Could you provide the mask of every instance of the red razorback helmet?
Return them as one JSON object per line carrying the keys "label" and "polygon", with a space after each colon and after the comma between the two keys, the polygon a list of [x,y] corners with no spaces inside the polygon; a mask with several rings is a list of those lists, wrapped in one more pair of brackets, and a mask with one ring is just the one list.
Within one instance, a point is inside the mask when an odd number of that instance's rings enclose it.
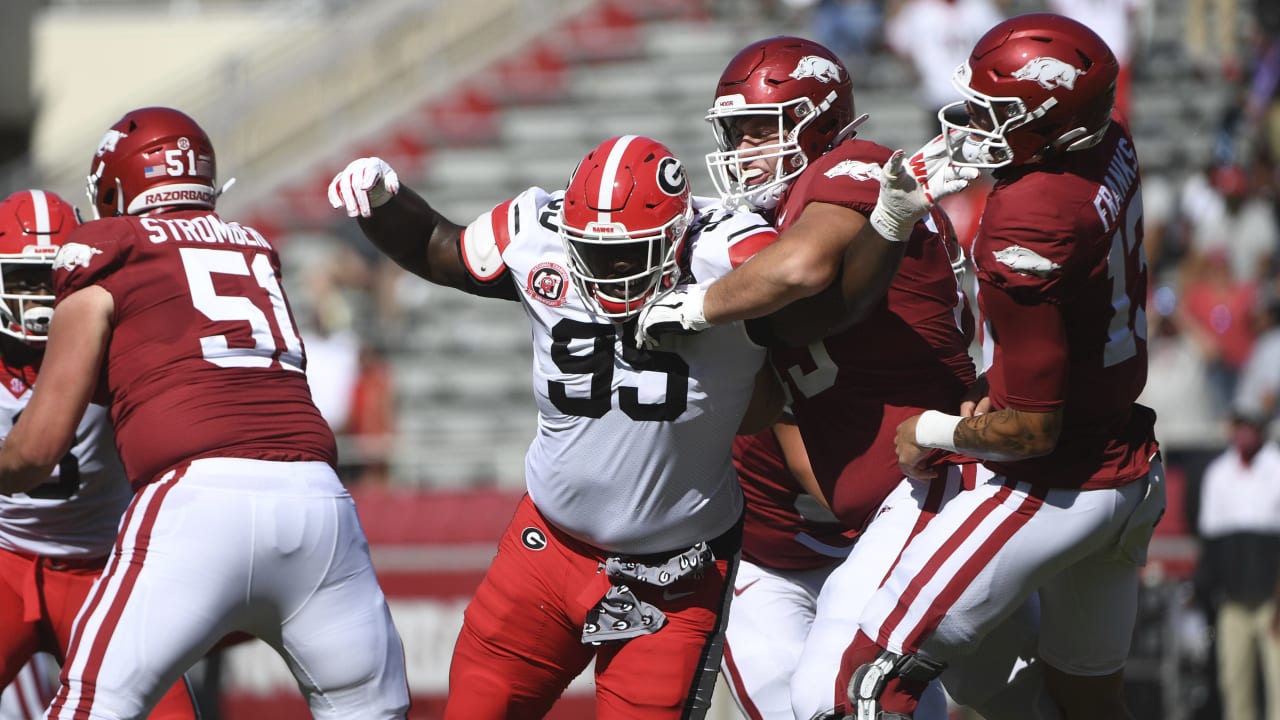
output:
{"label": "red razorback helmet", "polygon": [[604,141],[582,159],[568,183],[560,213],[560,234],[564,243],[569,274],[577,290],[590,309],[607,318],[622,321],[643,309],[675,278],[677,249],[687,233],[693,215],[691,190],[683,165],[665,145],[644,136],[626,135]]}
{"label": "red razorback helmet", "polygon": [[96,150],[87,180],[87,190],[95,218],[122,215],[139,215],[163,208],[186,206],[213,209],[218,195],[215,185],[216,165],[213,147],[205,131],[191,118],[178,110],[162,107],[150,107],[133,110],[126,114],[105,133]]}
{"label": "red razorback helmet", "polygon": [[[1109,46],[1089,28],[1064,16],[1048,13],[1034,13],[1014,17],[993,27],[976,44],[967,62],[958,67],[951,81],[965,99],[942,108],[939,117],[957,165],[992,168],[1035,161],[1052,153],[1082,149],[1096,144],[1107,130],[1114,101],[1119,66]],[[945,119],[946,111],[964,106],[970,121],[964,128]]]}
{"label": "red razorback helmet", "polygon": [[52,273],[55,255],[67,236],[79,223],[78,214],[72,205],[54,193],[40,190],[21,190],[0,201],[0,332],[28,343],[44,343],[53,314]]}
{"label": "red razorback helmet", "polygon": [[[853,87],[847,69],[836,55],[818,43],[802,38],[781,36],[758,41],[742,49],[727,65],[718,82],[714,101],[705,118],[712,124],[718,151],[706,155],[706,163],[714,184],[727,205],[772,209],[792,178],[802,172],[810,161],[824,154],[853,121],[854,107]],[[740,149],[741,135],[735,122],[745,116],[774,116],[777,121],[777,143]],[[744,166],[763,157],[776,158],[773,177],[761,181],[757,172]]]}

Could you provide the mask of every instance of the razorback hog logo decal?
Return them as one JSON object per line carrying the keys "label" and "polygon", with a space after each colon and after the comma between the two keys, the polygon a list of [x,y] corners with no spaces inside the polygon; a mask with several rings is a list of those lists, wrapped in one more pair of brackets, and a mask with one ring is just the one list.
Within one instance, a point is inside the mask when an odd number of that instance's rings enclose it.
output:
{"label": "razorback hog logo decal", "polygon": [[106,131],[103,137],[100,141],[96,150],[95,156],[100,157],[107,152],[115,152],[118,144],[120,140],[126,138],[127,134],[113,128]]}
{"label": "razorback hog logo decal", "polygon": [[791,78],[798,79],[811,77],[825,83],[840,82],[842,77],[842,72],[838,65],[825,58],[809,55],[801,59],[794,70],[790,74]]}
{"label": "razorback hog logo decal", "polygon": [[67,243],[62,245],[54,259],[53,269],[73,270],[77,267],[88,267],[94,255],[101,254],[102,250],[80,243]]}
{"label": "razorback hog logo decal", "polygon": [[881,175],[881,169],[879,165],[853,160],[843,160],[823,173],[825,177],[832,178],[843,175],[851,177],[855,180],[864,181],[873,180],[878,181]]}
{"label": "razorback hog logo decal", "polygon": [[1073,90],[1077,77],[1086,73],[1059,59],[1052,57],[1038,57],[1031,60],[1012,74],[1015,79],[1035,81],[1044,88],[1052,90],[1058,87],[1064,87],[1069,90]]}

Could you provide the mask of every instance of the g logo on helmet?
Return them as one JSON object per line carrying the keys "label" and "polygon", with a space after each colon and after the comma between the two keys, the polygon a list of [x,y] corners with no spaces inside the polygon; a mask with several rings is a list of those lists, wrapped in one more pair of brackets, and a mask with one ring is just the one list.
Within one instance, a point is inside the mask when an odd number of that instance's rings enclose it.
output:
{"label": "g logo on helmet", "polygon": [[677,158],[668,156],[660,160],[657,171],[657,183],[662,192],[670,196],[677,197],[684,192],[688,184],[687,178],[681,163]]}
{"label": "g logo on helmet", "polygon": [[842,75],[840,67],[828,59],[813,55],[809,55],[801,59],[794,70],[790,74],[790,78],[799,79],[812,77],[824,83],[840,82]]}
{"label": "g logo on helmet", "polygon": [[1051,57],[1038,57],[1027,62],[1024,66],[1013,73],[1013,77],[1018,80],[1027,80],[1034,81],[1044,88],[1051,90],[1061,86],[1072,91],[1077,77],[1086,73],[1057,58]]}

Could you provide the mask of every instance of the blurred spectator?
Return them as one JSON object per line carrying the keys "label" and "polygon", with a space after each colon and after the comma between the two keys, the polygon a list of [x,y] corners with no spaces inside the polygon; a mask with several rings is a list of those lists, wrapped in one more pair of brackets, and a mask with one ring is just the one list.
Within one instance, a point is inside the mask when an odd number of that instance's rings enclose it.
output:
{"label": "blurred spectator", "polygon": [[1206,380],[1207,361],[1199,345],[1189,334],[1180,332],[1175,317],[1178,302],[1176,289],[1170,284],[1155,285],[1148,303],[1149,341],[1148,383],[1138,401],[1156,410],[1161,442],[1173,446],[1196,446],[1215,441],[1221,428],[1218,406],[1212,401]]}
{"label": "blurred spectator", "polygon": [[307,295],[302,305],[307,311],[299,313],[299,323],[307,353],[307,375],[313,399],[321,413],[335,433],[346,425],[351,409],[357,374],[360,339],[352,327],[352,309],[335,284],[333,268],[328,262],[312,266],[305,279]]}
{"label": "blurred spectator", "polygon": [[926,127],[933,135],[938,132],[937,110],[956,99],[956,92],[950,81],[955,69],[967,60],[974,45],[990,29],[1005,18],[994,0],[898,0],[890,8],[885,34],[886,43],[892,51],[914,68],[922,101],[928,114]]}
{"label": "blurred spectator", "polygon": [[1231,276],[1226,251],[1216,250],[1207,254],[1189,256],[1184,262],[1184,281],[1181,302],[1177,303],[1174,314],[1178,329],[1193,342],[1206,361],[1208,386],[1216,417],[1224,417],[1226,409],[1234,395],[1239,372],[1250,353],[1254,338],[1255,289],[1253,285],[1237,281]]}
{"label": "blurred spectator", "polygon": [[1206,468],[1202,486],[1198,529],[1203,545],[1196,575],[1196,592],[1216,630],[1219,687],[1223,700],[1224,720],[1258,720],[1256,677],[1262,676],[1268,720],[1280,720],[1280,628],[1277,624],[1276,599],[1280,571],[1280,446],[1264,440],[1266,419],[1246,413],[1235,413],[1232,419],[1231,445]]}
{"label": "blurred spectator", "polygon": [[373,263],[354,249],[353,244],[330,237],[310,237],[289,244],[291,271],[286,278],[296,275],[301,285],[286,288],[298,306],[297,319],[308,357],[307,376],[314,402],[334,432],[339,444],[339,475],[344,483],[381,483],[389,480],[389,457],[394,436],[395,414],[395,392],[390,368],[382,353],[373,348],[381,333],[393,329],[376,324],[388,322],[384,308],[395,306],[394,294],[386,291],[400,270],[390,271],[387,263]]}
{"label": "blurred spectator", "polygon": [[1249,123],[1247,136],[1269,157],[1275,157],[1280,146],[1280,103],[1277,99],[1277,87],[1280,83],[1280,41],[1270,39],[1252,72],[1248,95],[1245,104],[1245,116]]}
{"label": "blurred spectator", "polygon": [[1272,258],[1280,249],[1280,232],[1273,203],[1253,190],[1257,187],[1265,187],[1267,181],[1265,174],[1252,176],[1238,165],[1228,164],[1213,168],[1210,173],[1210,195],[1204,198],[1204,205],[1198,218],[1193,221],[1190,229],[1191,251],[1202,256],[1221,254],[1227,258],[1233,279],[1239,282],[1257,282],[1268,269]]}
{"label": "blurred spectator", "polygon": [[880,35],[884,19],[884,0],[787,0],[788,4],[805,14],[811,37],[841,57],[853,78],[856,87],[867,75],[867,64],[871,55],[882,41]]}
{"label": "blurred spectator", "polygon": [[1239,80],[1241,72],[1240,58],[1237,53],[1239,34],[1237,19],[1237,0],[1186,0],[1186,28],[1185,47],[1191,60],[1202,73],[1216,66],[1224,77],[1230,80]]}
{"label": "blurred spectator", "polygon": [[346,456],[339,455],[339,474],[347,484],[386,484],[390,479],[390,456],[394,437],[396,410],[393,377],[390,366],[382,353],[367,345],[360,349],[357,375],[352,394],[351,409],[346,425],[339,430],[350,442]]}
{"label": "blurred spectator", "polygon": [[1143,172],[1143,191],[1144,241],[1147,252],[1147,260],[1154,278],[1162,278],[1183,255],[1180,219],[1177,209],[1175,184],[1167,174],[1157,171]]}
{"label": "blurred spectator", "polygon": [[1130,117],[1130,100],[1131,66],[1134,45],[1138,42],[1135,18],[1145,0],[1048,0],[1048,10],[1076,20],[1091,28],[1111,49],[1119,64],[1115,105],[1115,110],[1126,119]]}
{"label": "blurred spectator", "polygon": [[1278,277],[1263,294],[1259,304],[1260,332],[1242,372],[1237,388],[1235,406],[1253,414],[1263,415],[1274,420],[1280,413],[1280,335],[1280,277]]}

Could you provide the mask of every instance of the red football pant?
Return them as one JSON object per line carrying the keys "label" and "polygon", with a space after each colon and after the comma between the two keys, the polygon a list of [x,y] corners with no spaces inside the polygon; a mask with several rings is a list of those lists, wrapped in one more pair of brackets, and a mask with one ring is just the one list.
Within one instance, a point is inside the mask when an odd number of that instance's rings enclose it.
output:
{"label": "red football pant", "polygon": [[632,583],[636,596],[664,611],[668,622],[658,632],[621,642],[613,641],[596,646],[580,642],[585,615],[605,594],[610,582],[598,568],[606,553],[571,538],[552,527],[525,496],[499,545],[498,553],[467,610],[452,658],[446,720],[514,720],[544,717],[569,683],[595,658],[597,719],[617,718],[667,720],[701,716],[709,704],[723,649],[723,630],[737,558],[719,559],[699,578],[685,578],[664,589]]}
{"label": "red football pant", "polygon": [[[0,549],[0,628],[5,628],[0,634],[0,687],[7,686],[36,651],[47,651],[63,664],[74,621],[106,559],[62,562],[46,558],[34,558]],[[184,679],[180,679],[165,694],[149,715],[152,720],[193,720],[197,717],[190,691]]]}

